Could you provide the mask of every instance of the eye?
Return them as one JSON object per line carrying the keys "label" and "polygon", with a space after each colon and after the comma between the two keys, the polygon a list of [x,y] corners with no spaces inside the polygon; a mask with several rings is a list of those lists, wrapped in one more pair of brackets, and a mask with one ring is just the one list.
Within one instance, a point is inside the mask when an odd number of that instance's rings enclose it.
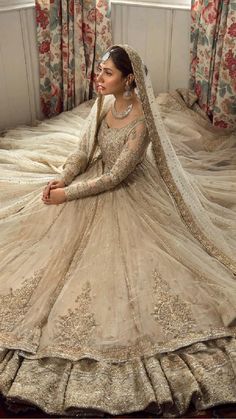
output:
{"label": "eye", "polygon": [[97,74],[100,74],[103,70],[104,74],[105,74],[109,76],[113,75],[112,74],[112,73],[109,69],[105,68],[103,68],[99,66],[98,68],[97,66]]}

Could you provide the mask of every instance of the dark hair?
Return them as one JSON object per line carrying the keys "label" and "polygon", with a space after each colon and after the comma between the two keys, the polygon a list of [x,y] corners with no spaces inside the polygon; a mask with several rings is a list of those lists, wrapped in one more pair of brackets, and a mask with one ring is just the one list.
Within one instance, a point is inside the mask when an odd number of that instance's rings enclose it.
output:
{"label": "dark hair", "polygon": [[[118,46],[111,46],[113,47],[109,48],[107,52],[110,53],[109,58],[111,58],[114,64],[118,70],[120,70],[124,77],[126,77],[130,74],[134,74],[133,71],[132,65],[129,57],[127,53],[122,47]],[[131,84],[130,86],[133,90],[136,86],[136,83],[134,79]]]}

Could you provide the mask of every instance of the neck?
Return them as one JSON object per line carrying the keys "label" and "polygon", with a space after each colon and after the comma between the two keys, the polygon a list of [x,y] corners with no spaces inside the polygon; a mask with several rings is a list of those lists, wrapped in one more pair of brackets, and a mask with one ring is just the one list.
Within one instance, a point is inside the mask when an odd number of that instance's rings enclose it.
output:
{"label": "neck", "polygon": [[135,96],[133,93],[133,96],[128,100],[124,99],[123,94],[122,92],[122,94],[118,94],[114,95],[115,97],[115,102],[116,110],[118,111],[122,111],[120,110],[127,108],[132,102],[133,104],[135,100]]}

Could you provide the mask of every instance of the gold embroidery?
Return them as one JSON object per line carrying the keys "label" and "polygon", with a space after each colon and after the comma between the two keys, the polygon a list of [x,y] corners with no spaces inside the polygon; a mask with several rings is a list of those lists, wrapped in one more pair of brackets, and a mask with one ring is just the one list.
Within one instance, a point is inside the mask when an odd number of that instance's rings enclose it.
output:
{"label": "gold embroidery", "polygon": [[101,149],[104,166],[104,173],[97,177],[84,181],[80,181],[64,189],[65,190],[67,201],[98,194],[113,188],[119,184],[131,174],[137,165],[141,162],[149,141],[146,132],[146,127],[143,121],[143,117],[140,117],[120,129],[107,127],[105,119],[102,122],[98,134],[98,143]]}
{"label": "gold embroidery", "polygon": [[[15,359],[3,359],[2,365],[7,364],[7,368],[2,368],[1,379],[1,390],[5,385],[7,395],[13,399],[13,406],[17,406],[17,400],[38,406],[46,412],[69,416],[77,415],[85,416],[94,409],[114,415],[142,410],[152,402],[152,408],[163,417],[178,416],[189,408],[190,399],[197,409],[202,409],[220,403],[229,403],[236,402],[235,374],[232,367],[235,363],[234,355],[236,348],[234,339],[220,339],[199,344],[184,348],[170,354],[156,354],[152,356],[137,358],[128,362],[114,363],[85,360],[74,362],[59,358],[46,358],[38,360],[20,360],[19,355],[15,352]],[[89,409],[83,413],[83,409]],[[7,387],[5,383],[10,383]]]}
{"label": "gold embroidery", "polygon": [[156,303],[153,312],[151,313],[156,321],[160,322],[161,325],[166,336],[171,337],[176,337],[180,335],[185,335],[192,331],[193,327],[196,326],[192,316],[190,307],[186,302],[182,301],[179,295],[173,295],[167,282],[164,280],[159,272],[155,271],[154,274],[154,294]]}
{"label": "gold embroidery", "polygon": [[91,336],[96,325],[94,315],[91,310],[91,285],[87,282],[83,288],[81,294],[76,298],[75,302],[77,306],[74,310],[69,309],[67,314],[59,317],[58,321],[56,323],[56,332],[54,338],[56,343],[60,345],[65,346],[69,342],[71,346],[78,347],[86,344]]}
{"label": "gold embroidery", "polygon": [[83,144],[81,144],[79,149],[79,146],[77,150],[77,151],[73,153],[69,156],[64,164],[63,169],[63,173],[62,171],[61,177],[65,184],[65,185],[69,185],[76,176],[84,171],[87,163],[87,157],[86,153],[83,149]]}
{"label": "gold embroidery", "polygon": [[[61,339],[59,344],[55,339],[52,345],[49,345],[41,349],[37,353],[37,357],[62,358],[69,359],[75,361],[86,358],[92,358],[99,361],[116,362],[122,362],[134,359],[138,357],[148,357],[168,352],[172,352],[180,348],[184,348],[197,342],[202,342],[220,338],[236,337],[236,327],[224,328],[226,327],[208,327],[208,329],[195,332],[190,330],[186,333],[183,325],[182,331],[182,335],[174,336],[167,335],[165,341],[157,342],[153,343],[148,335],[141,338],[136,339],[132,345],[120,345],[109,347],[101,347],[97,348],[89,344],[89,341],[79,348],[78,341],[76,342],[77,346],[69,345]],[[30,359],[30,354],[26,356]]]}
{"label": "gold embroidery", "polygon": [[17,324],[20,323],[28,310],[31,297],[35,289],[39,283],[42,277],[43,273],[43,269],[38,270],[40,271],[36,271],[30,279],[25,279],[21,288],[14,290],[10,289],[10,293],[6,295],[0,295],[0,316],[1,320],[0,325],[0,330],[9,332],[16,328]]}
{"label": "gold embroidery", "polygon": [[[177,182],[174,178],[173,173],[173,166],[171,169],[167,162],[167,157],[172,158],[172,153],[168,156],[168,153],[164,149],[164,145],[160,137],[159,133],[165,137],[165,130],[160,116],[157,111],[157,104],[153,94],[152,88],[147,79],[146,83],[144,76],[144,67],[141,59],[135,50],[126,45],[122,46],[128,54],[132,63],[136,82],[139,90],[139,93],[142,104],[147,126],[149,131],[149,136],[152,142],[154,152],[161,175],[171,195],[174,199],[181,216],[184,222],[191,233],[201,244],[209,254],[213,256],[232,271],[236,275],[236,264],[234,260],[224,252],[204,233],[199,220],[193,217],[194,211],[194,207],[187,203],[183,191],[185,187],[185,194],[191,194],[191,189],[185,179],[183,173],[181,179],[176,176]],[[158,131],[155,122],[155,117],[158,122]],[[175,168],[177,170],[177,161],[174,162]],[[194,205],[198,204],[198,200],[195,200]],[[150,102],[148,96],[149,92],[150,94]]]}

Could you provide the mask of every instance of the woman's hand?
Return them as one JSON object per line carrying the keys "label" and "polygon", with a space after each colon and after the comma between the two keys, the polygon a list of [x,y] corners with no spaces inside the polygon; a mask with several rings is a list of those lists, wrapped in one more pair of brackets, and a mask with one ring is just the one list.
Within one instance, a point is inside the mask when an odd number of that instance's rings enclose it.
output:
{"label": "woman's hand", "polygon": [[56,189],[60,188],[64,188],[65,186],[65,184],[63,180],[53,180],[49,182],[48,183],[44,189],[43,192],[43,200],[50,197],[50,191]]}
{"label": "woman's hand", "polygon": [[65,192],[63,188],[58,188],[53,190],[51,189],[49,194],[48,196],[44,196],[42,197],[42,201],[47,205],[57,205],[66,202],[66,196]]}

